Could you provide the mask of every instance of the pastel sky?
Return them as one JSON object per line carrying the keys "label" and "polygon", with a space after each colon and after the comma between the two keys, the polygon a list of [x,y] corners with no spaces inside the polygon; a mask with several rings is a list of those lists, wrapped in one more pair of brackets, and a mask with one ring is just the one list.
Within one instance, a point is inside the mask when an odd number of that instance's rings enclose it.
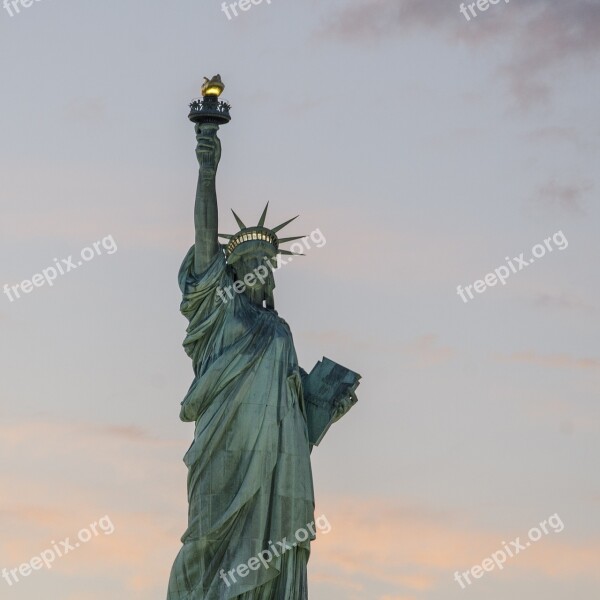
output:
{"label": "pastel sky", "polygon": [[[277,272],[276,308],[291,326],[301,364],[307,370],[324,355],[363,374],[358,403],[312,454],[318,515],[325,514],[332,528],[315,541],[309,566],[310,600],[431,600],[596,597],[600,588],[600,481],[599,216],[598,199],[600,4],[597,0],[514,0],[497,4],[467,21],[455,0],[266,0],[228,21],[218,0],[37,1],[12,16],[0,7],[1,165],[0,286],[17,284],[111,236],[116,251],[100,245],[100,255],[14,301],[0,293],[0,568],[13,569],[106,515],[115,527],[12,586],[0,579],[1,600],[162,600],[187,517],[184,457],[194,428],[179,421],[179,404],[192,380],[191,365],[181,346],[187,324],[179,312],[178,267],[193,240],[193,204],[197,172],[193,126],[187,119],[187,103],[198,94],[203,75],[222,74],[234,119],[219,132],[224,148],[218,178],[221,230],[236,230],[230,208],[252,222],[269,200],[268,226],[301,215],[285,232],[295,236],[319,229],[327,240]],[[453,579],[553,515],[565,524],[464,589]],[[521,254],[530,259],[537,243],[545,253],[526,267],[464,302],[458,293]]]}

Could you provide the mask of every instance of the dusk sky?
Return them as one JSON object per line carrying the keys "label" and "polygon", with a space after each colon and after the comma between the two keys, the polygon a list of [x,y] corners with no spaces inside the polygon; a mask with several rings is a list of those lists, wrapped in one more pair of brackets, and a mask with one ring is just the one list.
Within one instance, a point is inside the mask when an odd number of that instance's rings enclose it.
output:
{"label": "dusk sky", "polygon": [[[300,363],[307,371],[324,355],[363,375],[356,405],[312,452],[317,515],[325,515],[332,528],[314,541],[308,567],[310,600],[593,599],[600,591],[600,347],[599,209],[600,1],[592,0],[505,0],[461,13],[459,0],[266,0],[228,19],[219,0],[141,1],[16,0],[0,11],[1,135],[0,316],[0,569],[12,570],[93,523],[111,524],[81,546],[11,584],[0,578],[1,600],[165,600],[170,570],[187,523],[186,468],[181,460],[193,438],[193,424],[179,421],[180,403],[193,379],[191,364],[181,345],[187,324],[179,311],[178,269],[194,238],[193,208],[197,175],[194,128],[186,116],[205,75],[222,74],[233,120],[219,131],[223,152],[217,180],[221,232],[238,231],[230,208],[253,225],[269,200],[268,227],[301,214],[284,232],[291,236],[319,231],[325,240],[276,272],[275,306],[292,330]],[[517,539],[527,547],[503,563],[458,579]],[[57,279],[10,290],[59,263]]]}

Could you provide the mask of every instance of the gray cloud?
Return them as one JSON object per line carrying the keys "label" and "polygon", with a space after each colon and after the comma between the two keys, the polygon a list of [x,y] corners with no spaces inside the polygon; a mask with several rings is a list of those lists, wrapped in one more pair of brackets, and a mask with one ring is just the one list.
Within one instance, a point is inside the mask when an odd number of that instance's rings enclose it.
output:
{"label": "gray cloud", "polygon": [[594,186],[590,183],[575,183],[571,184],[560,183],[555,180],[552,180],[539,187],[532,200],[535,205],[546,210],[556,210],[576,215],[585,215],[585,196]]}
{"label": "gray cloud", "polygon": [[595,307],[577,297],[564,293],[565,292],[559,293],[539,292],[534,298],[533,303],[536,308],[543,308],[580,311],[589,312],[595,310]]}
{"label": "gray cloud", "polygon": [[526,134],[524,137],[527,141],[543,145],[549,143],[569,143],[579,148],[586,148],[590,145],[584,141],[578,131],[572,127],[548,126],[535,129]]}
{"label": "gray cloud", "polygon": [[401,34],[426,31],[441,33],[452,43],[463,43],[469,46],[478,46],[500,40],[509,47],[509,57],[499,68],[499,74],[504,78],[513,97],[521,108],[529,108],[549,99],[552,84],[548,79],[561,67],[576,62],[587,62],[591,65],[600,53],[600,4],[595,0],[533,0],[496,5],[467,22],[459,12],[460,1],[447,0],[373,0],[369,2],[351,2],[335,11],[322,33],[351,42],[371,42]]}

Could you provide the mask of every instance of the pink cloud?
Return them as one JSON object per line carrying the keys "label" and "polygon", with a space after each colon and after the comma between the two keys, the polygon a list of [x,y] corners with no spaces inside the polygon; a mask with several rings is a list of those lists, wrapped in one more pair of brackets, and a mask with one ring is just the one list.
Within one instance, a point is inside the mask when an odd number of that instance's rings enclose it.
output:
{"label": "pink cloud", "polygon": [[[110,535],[100,535],[56,562],[54,570],[34,575],[41,578],[61,576],[67,588],[63,597],[90,600],[106,600],[90,591],[90,584],[99,577],[121,592],[120,597],[137,600],[164,596],[170,568],[179,547],[179,538],[186,525],[185,472],[179,460],[187,444],[174,445],[125,427],[103,429],[37,421],[26,436],[27,423],[0,426],[0,453],[19,458],[0,474],[2,495],[0,563],[15,567],[49,547],[49,542],[75,536],[80,529],[108,514],[116,530]],[[316,516],[326,514],[332,528],[328,534],[320,533],[314,546],[309,570],[312,586],[340,591],[341,597],[359,600],[376,585],[378,599],[398,600],[425,599],[430,592],[452,586],[453,570],[468,569],[498,549],[501,540],[523,535],[522,531],[505,531],[473,522],[460,511],[444,511],[412,505],[399,497],[366,497],[337,495],[319,498]],[[587,578],[598,583],[597,560],[600,544],[597,540],[580,541],[562,534],[544,538],[503,572],[501,577]],[[417,349],[435,346],[435,336],[426,336],[414,344]],[[47,455],[47,463],[39,463],[41,454]]]}
{"label": "pink cloud", "polygon": [[[313,560],[332,577],[343,576],[345,580],[371,582],[390,587],[390,598],[420,597],[427,598],[427,592],[453,586],[452,575],[455,570],[467,570],[501,548],[501,540],[523,538],[528,531],[502,531],[469,522],[463,515],[402,506],[401,502],[383,498],[326,498],[318,507],[318,514],[327,514],[332,527],[330,534],[317,536]],[[600,581],[596,566],[600,540],[577,543],[560,534],[551,532],[513,560],[501,576],[511,579],[538,577],[562,579],[584,577],[592,581]]]}

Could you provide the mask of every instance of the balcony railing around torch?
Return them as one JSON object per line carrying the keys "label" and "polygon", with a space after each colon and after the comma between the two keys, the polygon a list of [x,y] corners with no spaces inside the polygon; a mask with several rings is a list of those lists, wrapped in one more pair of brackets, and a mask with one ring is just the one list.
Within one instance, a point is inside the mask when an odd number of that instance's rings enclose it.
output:
{"label": "balcony railing around torch", "polygon": [[231,105],[225,100],[221,100],[216,97],[208,96],[201,98],[195,99],[189,104],[190,110],[190,118],[195,115],[204,115],[208,116],[213,115],[218,116],[229,121]]}

